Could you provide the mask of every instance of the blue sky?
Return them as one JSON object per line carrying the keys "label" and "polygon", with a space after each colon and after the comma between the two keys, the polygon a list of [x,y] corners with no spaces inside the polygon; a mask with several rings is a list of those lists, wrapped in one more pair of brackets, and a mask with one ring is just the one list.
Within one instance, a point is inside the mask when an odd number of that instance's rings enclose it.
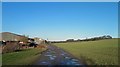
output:
{"label": "blue sky", "polygon": [[105,35],[110,35],[114,37],[117,37],[118,35],[118,3],[116,2],[28,2],[30,3],[24,2],[15,2],[7,3],[9,2],[4,2],[2,5],[2,18],[3,16],[2,23],[3,21],[2,26],[3,32],[13,32],[13,33],[29,35],[31,37],[38,37],[51,40],[64,40],[70,38],[75,38],[73,39],[82,38],[91,37]]}
{"label": "blue sky", "polygon": [[120,0],[1,0],[4,2],[118,2]]}

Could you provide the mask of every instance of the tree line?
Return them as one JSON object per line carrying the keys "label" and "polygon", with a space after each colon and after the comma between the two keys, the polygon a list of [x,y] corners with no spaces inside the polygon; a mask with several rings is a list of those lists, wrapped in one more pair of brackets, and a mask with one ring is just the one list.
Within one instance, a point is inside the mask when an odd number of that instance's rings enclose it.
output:
{"label": "tree line", "polygon": [[72,42],[85,41],[93,41],[106,39],[112,39],[112,36],[108,35],[104,35],[104,36],[95,37],[91,38],[81,39],[73,40],[75,39],[69,39],[65,41],[56,41],[58,42],[54,41],[51,43],[59,43]]}

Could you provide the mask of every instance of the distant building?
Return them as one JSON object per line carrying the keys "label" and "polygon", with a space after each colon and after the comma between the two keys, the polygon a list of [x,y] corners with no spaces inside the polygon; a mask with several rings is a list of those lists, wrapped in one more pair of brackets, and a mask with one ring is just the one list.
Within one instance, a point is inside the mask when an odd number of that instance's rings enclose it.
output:
{"label": "distant building", "polygon": [[35,43],[39,45],[40,44],[45,44],[45,40],[37,37],[34,37],[36,38],[32,38],[34,39]]}

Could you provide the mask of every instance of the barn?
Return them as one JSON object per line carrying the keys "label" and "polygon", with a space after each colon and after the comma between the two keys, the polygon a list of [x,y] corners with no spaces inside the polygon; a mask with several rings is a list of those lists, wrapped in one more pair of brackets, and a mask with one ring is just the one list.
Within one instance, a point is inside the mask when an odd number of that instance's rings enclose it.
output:
{"label": "barn", "polygon": [[19,42],[24,42],[28,40],[28,38],[24,36],[12,33],[8,32],[2,32],[1,34],[0,32],[1,38],[0,36],[0,41],[2,44],[1,43],[2,47],[2,53],[11,52],[19,49],[21,49],[19,48],[23,46],[19,45]]}

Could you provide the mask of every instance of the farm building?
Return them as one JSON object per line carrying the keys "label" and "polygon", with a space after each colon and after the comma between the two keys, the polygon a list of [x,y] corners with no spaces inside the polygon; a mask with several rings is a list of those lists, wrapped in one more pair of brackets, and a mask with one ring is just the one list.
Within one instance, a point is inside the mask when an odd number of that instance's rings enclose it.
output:
{"label": "farm building", "polygon": [[20,41],[24,39],[27,39],[27,37],[20,35],[8,32],[2,32],[1,34],[0,41],[4,41],[2,40],[7,41]]}
{"label": "farm building", "polygon": [[1,34],[0,32],[1,38],[0,36],[0,41],[2,44],[1,43],[2,47],[2,53],[11,52],[19,49],[23,46],[19,44],[21,43],[19,42],[25,42],[26,41],[27,43],[28,39],[28,38],[24,36],[12,33],[8,32],[2,32]]}
{"label": "farm building", "polygon": [[45,44],[45,40],[40,38],[34,37],[36,38],[29,38],[25,36],[20,35],[8,32],[2,32],[1,35],[2,36],[0,40],[0,41],[2,44],[1,43],[2,47],[3,53],[10,52],[21,49],[23,49],[26,48],[24,49],[31,47],[37,47],[37,45],[44,45]]}
{"label": "farm building", "polygon": [[34,37],[36,38],[33,38],[35,42],[35,43],[39,45],[40,44],[45,44],[45,40],[40,38]]}

